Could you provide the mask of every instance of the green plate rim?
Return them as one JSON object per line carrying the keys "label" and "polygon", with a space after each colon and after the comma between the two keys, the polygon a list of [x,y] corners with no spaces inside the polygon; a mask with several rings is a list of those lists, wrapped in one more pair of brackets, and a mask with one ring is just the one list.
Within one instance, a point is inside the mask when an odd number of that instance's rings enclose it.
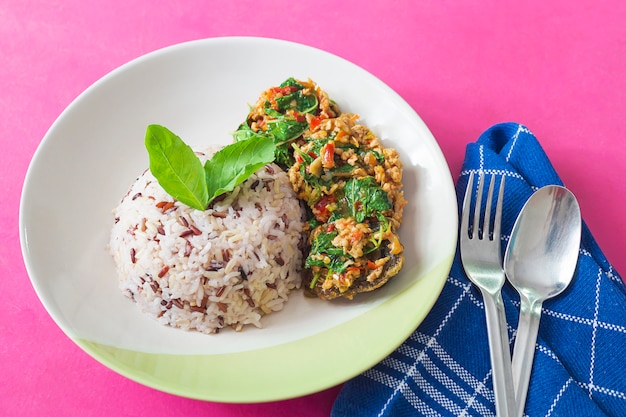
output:
{"label": "green plate rim", "polygon": [[[134,381],[164,392],[193,399],[233,403],[248,403],[278,401],[315,393],[342,383],[374,366],[397,348],[402,342],[408,338],[432,308],[446,281],[454,256],[450,254],[430,271],[417,278],[414,284],[354,319],[312,336],[272,347],[233,353],[206,355],[183,355],[147,353],[113,347],[82,339],[73,339],[81,348],[95,359],[120,374]],[[425,299],[429,302],[415,307],[413,300]],[[319,360],[318,355],[327,355],[323,360]]]}

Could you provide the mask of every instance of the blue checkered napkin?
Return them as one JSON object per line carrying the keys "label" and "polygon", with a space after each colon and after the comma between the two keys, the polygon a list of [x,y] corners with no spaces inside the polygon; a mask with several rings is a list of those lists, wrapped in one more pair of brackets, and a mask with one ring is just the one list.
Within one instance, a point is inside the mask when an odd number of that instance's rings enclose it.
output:
{"label": "blue checkered napkin", "polygon": [[[482,296],[465,277],[458,252],[443,291],[430,313],[419,327],[398,349],[376,366],[345,384],[334,405],[332,416],[495,416],[494,397]],[[626,289],[620,277],[607,261],[587,228],[583,225],[581,248],[575,278],[569,288],[561,295],[544,303],[534,364],[525,412],[526,416],[626,416]],[[562,183],[543,150],[531,132],[520,124],[506,123],[494,126],[482,134],[477,142],[467,145],[465,162],[457,186],[457,193],[461,205],[469,173],[481,171],[506,175],[505,204],[502,229],[504,250],[517,214],[532,192],[545,185]],[[519,296],[507,283],[503,291],[512,346],[518,319]]]}

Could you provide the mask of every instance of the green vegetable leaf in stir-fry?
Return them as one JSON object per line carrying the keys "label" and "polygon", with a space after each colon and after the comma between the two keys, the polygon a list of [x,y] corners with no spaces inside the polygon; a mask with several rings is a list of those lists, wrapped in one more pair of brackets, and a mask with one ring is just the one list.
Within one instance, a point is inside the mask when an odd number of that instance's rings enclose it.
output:
{"label": "green vegetable leaf in stir-fry", "polygon": [[278,87],[284,95],[276,99],[279,111],[284,112],[289,109],[296,110],[301,113],[312,113],[317,109],[318,105],[317,95],[313,94],[303,94],[304,87],[293,78],[289,78]]}
{"label": "green vegetable leaf in stir-fry", "polygon": [[350,213],[357,222],[362,222],[369,217],[374,217],[384,222],[384,217],[383,212],[392,208],[388,195],[379,185],[373,177],[368,176],[361,178],[353,178],[346,182],[344,189],[344,193]]}
{"label": "green vegetable leaf in stir-fry", "polygon": [[287,171],[293,188],[299,199],[305,203],[307,237],[305,251],[304,287],[309,293],[324,299],[331,299],[342,296],[351,299],[355,294],[376,289],[398,273],[404,262],[403,251],[396,229],[401,222],[403,205],[407,204],[402,192],[402,165],[396,150],[382,146],[378,137],[367,127],[355,122],[360,118],[358,114],[340,112],[338,105],[312,81],[303,81],[289,78],[281,84],[263,91],[241,125],[233,135],[236,141],[244,141],[259,137],[270,138],[276,147],[274,152],[277,164]]}
{"label": "green vegetable leaf in stir-fry", "polygon": [[293,165],[294,161],[291,151],[290,143],[299,138],[310,127],[304,114],[309,113],[315,113],[319,105],[317,97],[313,92],[305,92],[304,87],[293,78],[289,78],[279,86],[270,90],[275,96],[265,102],[264,111],[267,116],[266,125],[263,129],[253,130],[247,122],[240,125],[238,130],[233,133],[234,140],[240,141],[259,136],[272,139],[276,146],[275,155],[276,163],[285,168]]}
{"label": "green vegetable leaf in stir-fry", "polygon": [[266,133],[268,136],[272,137],[277,145],[294,140],[303,134],[309,126],[306,120],[303,116],[296,116],[284,115],[277,112],[272,119],[267,122],[268,130]]}
{"label": "green vegetable leaf in stir-fry", "polygon": [[337,232],[324,233],[324,232],[316,236],[311,246],[310,252],[305,262],[305,267],[309,268],[313,266],[326,267],[330,272],[341,273],[346,269],[347,262],[351,259],[350,255],[344,253],[343,249],[333,245],[333,239],[337,236]]}

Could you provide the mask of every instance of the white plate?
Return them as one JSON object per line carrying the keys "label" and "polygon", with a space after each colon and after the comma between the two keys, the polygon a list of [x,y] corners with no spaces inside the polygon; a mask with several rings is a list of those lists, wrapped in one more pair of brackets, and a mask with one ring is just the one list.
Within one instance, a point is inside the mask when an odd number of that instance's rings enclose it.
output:
{"label": "white plate", "polygon": [[[114,70],[80,95],[56,120],[36,151],[26,176],[20,210],[20,228],[23,256],[34,287],[45,308],[65,333],[98,361],[133,380],[164,391],[188,397],[225,402],[251,402],[283,399],[315,392],[341,383],[374,365],[401,344],[419,324],[437,299],[451,266],[457,239],[457,208],[452,177],[438,145],[421,119],[401,97],[372,75],[344,59],[310,47],[284,41],[258,38],[216,38],[180,44],[151,53]],[[404,185],[408,203],[400,233],[406,252],[406,268],[384,288],[350,302],[311,300],[294,291],[284,311],[264,317],[265,329],[247,328],[240,334],[229,330],[213,336],[164,327],[141,313],[118,289],[114,264],[106,249],[113,218],[111,212],[136,177],[149,165],[143,141],[147,124],[163,124],[194,146],[231,143],[230,133],[242,122],[261,91],[290,77],[315,80],[345,112],[355,112],[388,146],[398,148],[405,166]]]}

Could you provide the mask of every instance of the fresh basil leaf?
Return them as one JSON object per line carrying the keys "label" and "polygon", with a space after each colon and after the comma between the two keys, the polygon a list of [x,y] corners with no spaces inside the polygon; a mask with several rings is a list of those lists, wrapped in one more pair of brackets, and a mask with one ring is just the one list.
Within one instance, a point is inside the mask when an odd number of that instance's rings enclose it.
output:
{"label": "fresh basil leaf", "polygon": [[243,182],[256,171],[267,164],[273,162],[275,157],[275,146],[272,139],[259,136],[253,138],[233,143],[224,147],[219,151],[210,159],[205,162],[204,169],[208,194],[208,203],[221,194],[232,191],[235,187]]}
{"label": "fresh basil leaf", "polygon": [[208,203],[208,196],[206,180],[202,163],[191,148],[187,145],[177,136],[165,127],[158,125],[149,125],[146,130],[145,145],[149,155],[150,165],[150,170],[163,189],[175,199],[193,208],[200,210],[205,210]]}
{"label": "fresh basil leaf", "polygon": [[[276,144],[275,161],[278,165],[287,170],[295,162],[291,153],[291,149],[288,141],[283,140],[287,137],[285,133],[278,137],[275,135],[273,130],[263,131],[259,130],[258,132],[253,131],[247,123],[242,123],[237,130],[232,134],[235,141],[242,141],[250,139],[267,138],[271,139]],[[298,133],[294,138],[296,138],[302,133]]]}

